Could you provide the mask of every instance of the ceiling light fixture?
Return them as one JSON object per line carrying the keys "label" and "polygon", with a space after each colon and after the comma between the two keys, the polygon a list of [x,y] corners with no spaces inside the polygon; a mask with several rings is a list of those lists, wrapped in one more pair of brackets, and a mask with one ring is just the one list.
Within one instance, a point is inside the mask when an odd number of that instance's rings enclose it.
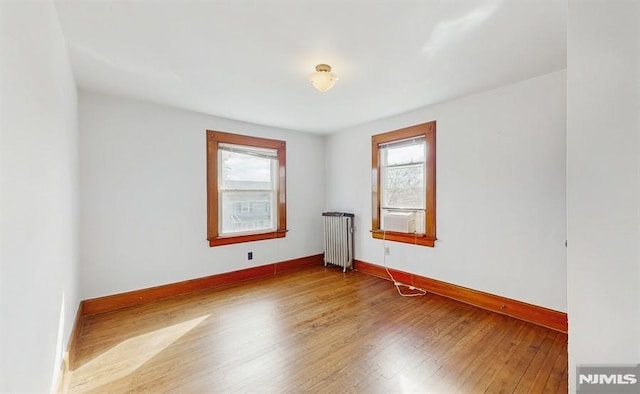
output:
{"label": "ceiling light fixture", "polygon": [[309,79],[311,83],[315,88],[321,92],[325,92],[331,89],[335,84],[338,78],[335,74],[331,73],[331,66],[326,64],[318,64],[315,68],[316,72],[311,75]]}

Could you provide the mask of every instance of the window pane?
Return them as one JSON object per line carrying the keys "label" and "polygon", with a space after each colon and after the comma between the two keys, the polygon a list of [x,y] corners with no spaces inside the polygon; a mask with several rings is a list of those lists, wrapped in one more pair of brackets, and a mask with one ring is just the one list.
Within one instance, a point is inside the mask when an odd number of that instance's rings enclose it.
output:
{"label": "window pane", "polygon": [[436,147],[436,122],[433,121],[371,136],[372,151],[372,210],[371,225],[373,239],[385,239],[386,231],[390,231],[388,240],[432,247],[435,246],[436,234],[435,230],[436,218],[435,200],[436,194],[436,163],[435,159]]}
{"label": "window pane", "polygon": [[414,163],[420,163],[425,161],[425,145],[423,141],[415,144],[392,147],[385,148],[381,150],[386,157],[383,158],[383,165],[398,165]]}
{"label": "window pane", "polygon": [[226,190],[273,190],[273,171],[275,159],[260,157],[250,154],[221,150],[221,177],[222,183],[221,187]]}
{"label": "window pane", "polygon": [[286,141],[207,130],[207,238],[211,247],[267,239],[285,238],[286,234],[286,172],[285,163],[282,159],[286,157]]}
{"label": "window pane", "polygon": [[221,192],[221,214],[222,218],[221,225],[221,233],[225,234],[275,229],[275,205],[274,200],[275,196],[275,192],[249,191],[236,191],[224,192]]}
{"label": "window pane", "polygon": [[424,166],[423,164],[386,168],[382,168],[382,207],[406,208],[423,209],[425,205],[424,172]]}

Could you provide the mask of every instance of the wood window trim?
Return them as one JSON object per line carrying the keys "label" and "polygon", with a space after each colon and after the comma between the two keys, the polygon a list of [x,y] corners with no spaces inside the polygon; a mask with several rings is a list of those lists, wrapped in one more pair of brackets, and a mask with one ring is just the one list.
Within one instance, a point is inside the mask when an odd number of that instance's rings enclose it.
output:
{"label": "wood window trim", "polygon": [[[210,247],[278,238],[286,237],[286,142],[284,141],[242,135],[210,130],[206,130],[207,142],[207,238]],[[247,146],[273,149],[277,150],[278,165],[277,184],[277,217],[276,230],[229,236],[220,236],[218,220],[219,213],[218,172],[218,143],[224,143]]]}
{"label": "wood window trim", "polygon": [[[425,123],[372,136],[372,163],[371,167],[372,179],[372,223],[371,232],[373,238],[431,247],[435,247],[436,235],[436,121]],[[380,144],[421,136],[425,138],[427,149],[426,172],[427,183],[425,200],[426,204],[425,221],[425,234],[411,234],[386,231],[381,231],[380,222],[381,203],[380,198],[380,181],[379,148]]]}

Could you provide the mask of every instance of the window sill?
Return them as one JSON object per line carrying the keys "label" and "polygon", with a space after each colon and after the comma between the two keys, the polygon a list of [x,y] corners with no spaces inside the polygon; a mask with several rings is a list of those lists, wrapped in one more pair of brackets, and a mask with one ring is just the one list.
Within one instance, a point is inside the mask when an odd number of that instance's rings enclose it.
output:
{"label": "window sill", "polygon": [[436,239],[425,235],[415,234],[411,234],[395,232],[384,232],[378,229],[379,230],[371,230],[372,237],[376,239],[383,239],[387,241],[391,241],[419,245],[421,246],[434,247]]}
{"label": "window sill", "polygon": [[210,247],[226,245],[234,244],[239,243],[256,241],[279,238],[285,238],[287,230],[278,230],[274,232],[273,231],[266,233],[258,233],[243,235],[231,236],[214,238],[208,240]]}

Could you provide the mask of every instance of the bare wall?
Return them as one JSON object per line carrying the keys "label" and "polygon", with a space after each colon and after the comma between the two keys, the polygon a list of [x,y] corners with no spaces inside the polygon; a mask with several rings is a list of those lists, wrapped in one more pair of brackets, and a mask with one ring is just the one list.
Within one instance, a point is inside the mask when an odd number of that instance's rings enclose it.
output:
{"label": "bare wall", "polygon": [[[322,253],[322,228],[321,213],[324,207],[324,139],[317,135],[277,129],[229,120],[149,103],[81,91],[79,115],[80,138],[81,242],[81,296],[86,299],[297,258]],[[286,140],[287,144],[287,219],[289,231],[286,238],[210,248],[206,239],[206,156],[205,133],[208,129]],[[248,251],[253,251],[254,260],[247,261]]]}
{"label": "bare wall", "polygon": [[51,392],[59,377],[63,352],[66,348],[78,305],[77,278],[78,250],[77,184],[77,94],[55,8],[51,1],[0,1],[0,64],[1,98],[0,172],[0,323],[0,392]]}
{"label": "bare wall", "polygon": [[568,238],[569,360],[570,392],[576,389],[576,366],[591,364],[640,364],[640,66],[640,2],[633,0],[611,1],[605,0],[571,1],[569,5],[568,34],[568,149],[567,156]]}

